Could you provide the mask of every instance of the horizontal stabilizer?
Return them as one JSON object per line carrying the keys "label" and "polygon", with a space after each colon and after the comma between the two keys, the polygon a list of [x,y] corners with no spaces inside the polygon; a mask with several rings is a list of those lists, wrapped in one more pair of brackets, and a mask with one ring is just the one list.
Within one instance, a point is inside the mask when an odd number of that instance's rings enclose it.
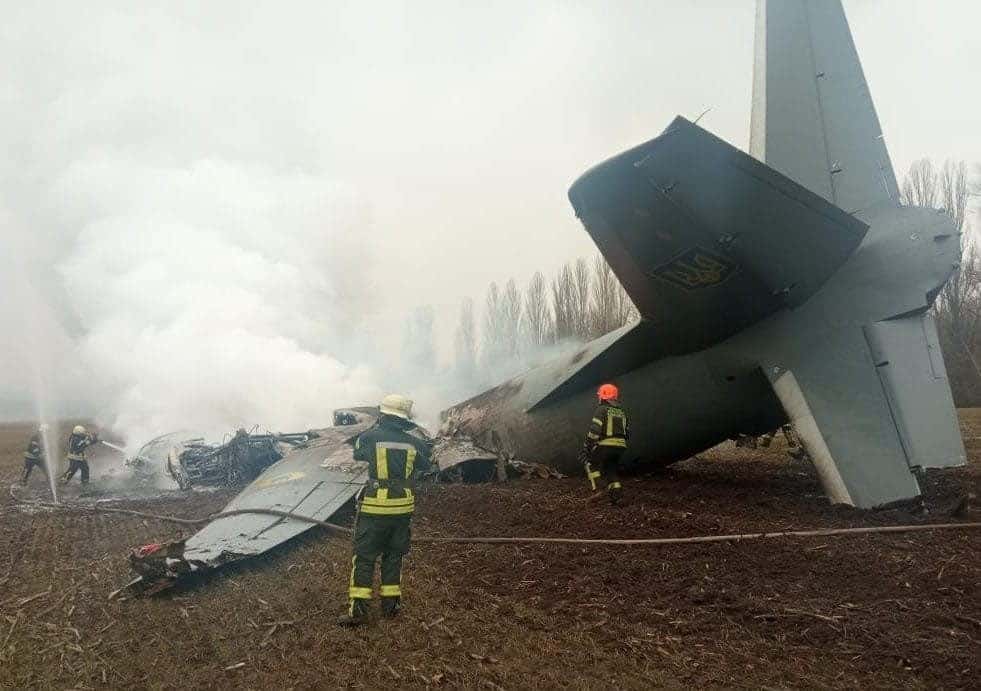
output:
{"label": "horizontal stabilizer", "polygon": [[922,313],[905,318],[880,322],[864,327],[849,325],[838,330],[773,346],[774,350],[787,346],[791,349],[761,366],[810,455],[831,501],[869,508],[920,495],[914,468],[963,464],[964,450],[931,316]]}
{"label": "horizontal stabilizer", "polygon": [[868,227],[810,191],[679,116],[660,137],[605,162],[587,172],[570,189],[569,196],[575,210],[645,319],[657,326],[659,348],[672,355],[692,352],[717,343],[784,307],[794,307],[806,301],[842,265],[860,243]]}

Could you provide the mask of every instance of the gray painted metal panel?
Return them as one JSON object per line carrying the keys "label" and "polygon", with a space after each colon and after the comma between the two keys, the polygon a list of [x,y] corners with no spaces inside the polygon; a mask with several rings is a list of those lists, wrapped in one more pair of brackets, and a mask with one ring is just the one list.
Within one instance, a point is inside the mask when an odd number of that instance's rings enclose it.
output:
{"label": "gray painted metal panel", "polygon": [[866,334],[911,467],[948,467],[962,465],[966,462],[966,455],[947,378],[933,317],[925,313],[900,319],[879,322],[866,327]]}
{"label": "gray painted metal panel", "polygon": [[692,352],[721,341],[783,307],[799,305],[816,292],[860,244],[868,227],[810,191],[679,116],[659,138],[628,151],[588,171],[570,189],[569,196],[578,214],[644,317],[660,327],[660,342],[673,354]]}
{"label": "gray painted metal panel", "polygon": [[[226,511],[248,508],[261,508],[288,511],[325,520],[357,494],[367,479],[368,465],[353,461],[353,448],[348,442],[374,423],[372,418],[357,425],[329,428],[307,447],[293,452],[268,468],[240,494],[225,507]],[[212,567],[239,557],[259,554],[309,529],[312,524],[266,515],[245,514],[215,520],[186,541],[183,557],[190,562],[204,562]]]}
{"label": "gray painted metal panel", "polygon": [[793,372],[770,367],[772,374],[772,386],[796,431],[806,448],[828,498],[834,503],[854,504],[850,494],[838,468],[822,431]]}
{"label": "gray painted metal panel", "polygon": [[[872,507],[919,495],[919,486],[911,471],[864,333],[860,327],[846,327],[825,333],[807,345],[800,344],[780,362],[766,363],[764,368],[793,423],[798,413],[789,403],[777,382],[785,370],[791,371],[820,433],[820,438],[801,432],[808,453],[833,465],[852,504],[864,507]],[[820,475],[830,497],[841,493],[830,480],[832,474],[825,472]]]}
{"label": "gray painted metal panel", "polygon": [[751,149],[754,156],[850,213],[861,213],[882,202],[898,205],[898,188],[880,125],[840,0],[758,0]]}
{"label": "gray painted metal panel", "polygon": [[[660,463],[684,459],[737,433],[776,428],[788,416],[798,424],[830,498],[867,508],[920,494],[910,465],[949,465],[963,452],[941,358],[929,319],[916,328],[909,315],[924,313],[959,261],[958,231],[943,212],[898,206],[895,179],[840,1],[773,0],[759,3],[752,152],[776,170],[753,162],[681,119],[660,137],[589,170],[570,190],[570,201],[645,318],[645,322],[590,343],[579,352],[530,371],[449,410],[470,436],[488,435],[520,457],[545,461],[572,471],[595,398],[589,388],[614,376],[633,422],[628,459]],[[874,366],[885,359],[903,364],[885,372]]]}

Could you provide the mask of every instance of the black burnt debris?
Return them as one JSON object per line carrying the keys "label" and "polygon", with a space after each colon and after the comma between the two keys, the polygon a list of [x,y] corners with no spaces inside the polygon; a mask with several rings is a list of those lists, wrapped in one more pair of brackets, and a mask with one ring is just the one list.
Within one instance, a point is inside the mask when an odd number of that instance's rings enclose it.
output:
{"label": "black burnt debris", "polygon": [[317,435],[313,432],[278,434],[256,434],[240,429],[226,442],[219,445],[208,444],[199,439],[185,441],[181,446],[172,450],[167,461],[167,470],[182,489],[189,489],[193,487],[237,487],[247,485],[268,467],[281,459],[290,451],[303,445]]}

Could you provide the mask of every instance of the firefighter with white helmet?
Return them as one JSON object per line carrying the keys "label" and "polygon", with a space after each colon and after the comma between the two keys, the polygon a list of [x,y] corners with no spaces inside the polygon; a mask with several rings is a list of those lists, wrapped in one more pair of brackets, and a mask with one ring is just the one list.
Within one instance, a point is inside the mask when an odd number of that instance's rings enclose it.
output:
{"label": "firefighter with white helmet", "polygon": [[415,473],[427,470],[430,464],[431,449],[426,437],[411,420],[412,401],[402,395],[390,394],[382,400],[377,423],[358,437],[355,443],[354,459],[368,463],[369,477],[359,505],[354,537],[348,612],[337,621],[339,625],[354,626],[366,623],[371,597],[375,561],[380,558],[380,594],[383,615],[388,618],[396,616],[401,609],[401,572],[403,557],[409,551],[411,519],[414,511],[413,478]]}
{"label": "firefighter with white helmet", "polygon": [[82,485],[89,484],[89,466],[85,454],[87,448],[98,441],[97,435],[91,434],[81,425],[76,425],[68,439],[67,448],[68,448],[67,459],[69,463],[69,467],[62,477],[62,482],[67,483],[74,477],[75,473],[80,471]]}

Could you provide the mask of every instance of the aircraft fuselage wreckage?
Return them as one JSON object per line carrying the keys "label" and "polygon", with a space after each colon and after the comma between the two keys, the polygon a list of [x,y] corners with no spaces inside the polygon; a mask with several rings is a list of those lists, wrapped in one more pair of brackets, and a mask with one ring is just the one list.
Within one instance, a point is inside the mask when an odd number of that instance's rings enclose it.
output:
{"label": "aircraft fuselage wreckage", "polygon": [[[874,108],[840,1],[760,0],[758,7],[750,156],[679,116],[656,138],[594,167],[576,181],[568,193],[572,206],[640,311],[642,320],[593,341],[574,354],[528,372],[445,411],[439,471],[452,472],[463,462],[499,463],[520,457],[576,472],[584,432],[594,405],[594,386],[614,378],[631,413],[632,433],[627,462],[660,464],[683,459],[732,437],[763,434],[790,420],[794,424],[831,501],[869,508],[919,495],[916,469],[964,464],[965,455],[930,305],[960,261],[959,233],[950,217],[934,209],[903,207]],[[325,520],[354,496],[365,481],[365,468],[352,460],[352,439],[375,419],[358,408],[266,469],[226,510],[257,508],[292,512]],[[185,542],[144,547],[131,558],[144,588],[161,589],[185,574],[261,553],[310,527],[309,523],[260,513],[219,518]],[[486,464],[478,475],[495,475]]]}
{"label": "aircraft fuselage wreckage", "polygon": [[632,436],[627,460],[643,464],[677,461],[740,434],[761,434],[791,420],[813,461],[829,500],[868,508],[920,495],[915,470],[964,464],[965,454],[930,305],[961,259],[959,233],[950,217],[934,209],[902,207],[892,166],[842,6],[838,1],[761,0],[758,5],[750,156],[679,116],[660,136],[594,167],[573,184],[568,194],[575,211],[640,311],[641,321],[593,341],[578,352],[531,371],[444,412],[455,427],[477,438],[491,438],[510,453],[574,470],[597,383],[615,378],[631,414]]}

